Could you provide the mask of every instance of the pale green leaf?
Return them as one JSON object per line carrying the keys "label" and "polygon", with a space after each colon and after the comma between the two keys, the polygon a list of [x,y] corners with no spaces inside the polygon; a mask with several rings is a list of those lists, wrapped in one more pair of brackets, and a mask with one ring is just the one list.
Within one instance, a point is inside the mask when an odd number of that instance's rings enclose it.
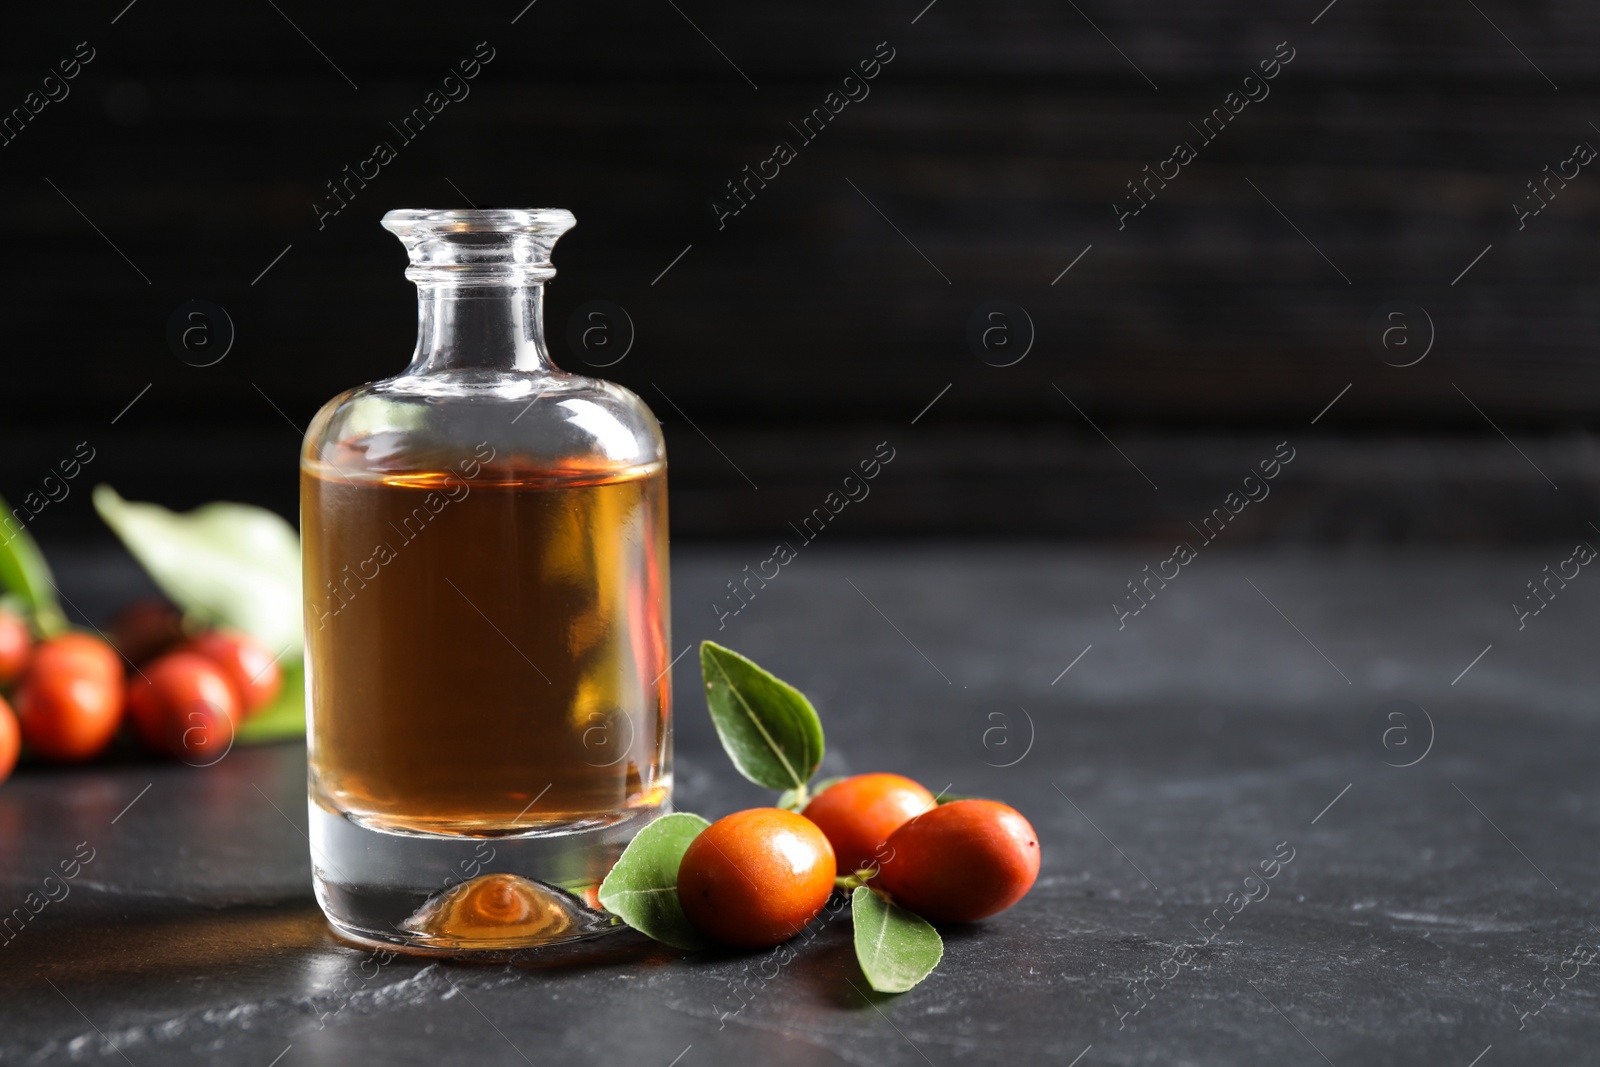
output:
{"label": "pale green leaf", "polygon": [[57,591],[49,567],[33,537],[20,522],[4,499],[0,497],[0,589],[8,589],[19,598],[25,610],[32,614],[41,632],[51,634],[64,630],[67,624],[59,606]]}
{"label": "pale green leaf", "polygon": [[108,485],[99,485],[93,492],[94,507],[167,596],[201,623],[233,627],[253,635],[290,663],[303,658],[303,615],[299,537],[293,527],[275,513],[254,506],[219,502],[180,515],[156,504],[126,502]]}
{"label": "pale green leaf", "polygon": [[918,984],[935,969],[943,956],[943,943],[937,931],[922,918],[890,902],[867,886],[859,886],[852,893],[852,913],[856,954],[863,973],[874,990],[887,993],[905,992]]}
{"label": "pale green leaf", "polygon": [[822,760],[824,748],[823,728],[814,709],[802,693],[743,656],[710,641],[701,642],[701,663],[708,707],[722,745],[741,774],[754,783],[774,790],[797,789],[806,784]]}
{"label": "pale green leaf", "polygon": [[682,949],[694,950],[708,947],[709,942],[693,928],[683,910],[677,891],[678,868],[691,842],[709,825],[708,821],[691,813],[672,813],[655,820],[636,835],[598,889],[602,906],[629,926],[660,942]]}

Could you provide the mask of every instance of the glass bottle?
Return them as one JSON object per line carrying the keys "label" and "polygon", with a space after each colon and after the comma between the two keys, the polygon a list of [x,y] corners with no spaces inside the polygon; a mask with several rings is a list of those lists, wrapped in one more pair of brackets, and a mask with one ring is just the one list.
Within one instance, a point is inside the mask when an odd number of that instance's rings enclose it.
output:
{"label": "glass bottle", "polygon": [[419,297],[419,341],[404,373],[336,396],[312,420],[301,455],[311,848],[317,898],[334,929],[345,938],[421,952],[503,951],[587,937],[609,927],[594,908],[594,889],[636,831],[671,805],[671,760],[666,463],[660,425],[641,399],[617,385],[563,372],[553,365],[542,334],[542,299],[553,243],[576,221],[565,209],[390,211],[382,223],[406,245]]}

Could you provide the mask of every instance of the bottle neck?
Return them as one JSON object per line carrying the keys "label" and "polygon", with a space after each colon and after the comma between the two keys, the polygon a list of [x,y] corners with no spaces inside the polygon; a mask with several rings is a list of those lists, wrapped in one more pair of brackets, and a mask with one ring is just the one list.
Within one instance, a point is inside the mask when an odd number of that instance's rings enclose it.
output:
{"label": "bottle neck", "polygon": [[408,373],[419,374],[467,369],[540,373],[555,370],[544,337],[542,317],[543,285],[538,283],[463,285],[458,282],[442,283],[418,282],[418,341]]}

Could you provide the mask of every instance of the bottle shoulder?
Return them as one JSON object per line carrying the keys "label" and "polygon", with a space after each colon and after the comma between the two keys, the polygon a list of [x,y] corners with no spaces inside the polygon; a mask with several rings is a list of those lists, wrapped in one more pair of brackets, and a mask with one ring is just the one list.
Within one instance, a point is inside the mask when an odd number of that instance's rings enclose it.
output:
{"label": "bottle shoulder", "polygon": [[665,448],[658,421],[641,397],[615,383],[562,372],[536,374],[476,370],[406,374],[356,387],[334,397],[319,411],[305,435],[301,465],[342,475],[404,473],[451,470],[462,458],[492,454],[494,464],[523,471],[584,476],[665,464]]}

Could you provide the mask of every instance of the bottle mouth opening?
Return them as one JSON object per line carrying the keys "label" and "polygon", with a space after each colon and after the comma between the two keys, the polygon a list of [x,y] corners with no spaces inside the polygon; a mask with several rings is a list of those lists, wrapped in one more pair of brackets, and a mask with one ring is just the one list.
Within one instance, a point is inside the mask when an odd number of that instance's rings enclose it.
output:
{"label": "bottle mouth opening", "polygon": [[387,211],[381,223],[403,243],[412,262],[405,275],[414,282],[437,284],[522,284],[546,281],[557,273],[549,260],[555,241],[577,223],[573,215],[565,209],[402,209]]}

